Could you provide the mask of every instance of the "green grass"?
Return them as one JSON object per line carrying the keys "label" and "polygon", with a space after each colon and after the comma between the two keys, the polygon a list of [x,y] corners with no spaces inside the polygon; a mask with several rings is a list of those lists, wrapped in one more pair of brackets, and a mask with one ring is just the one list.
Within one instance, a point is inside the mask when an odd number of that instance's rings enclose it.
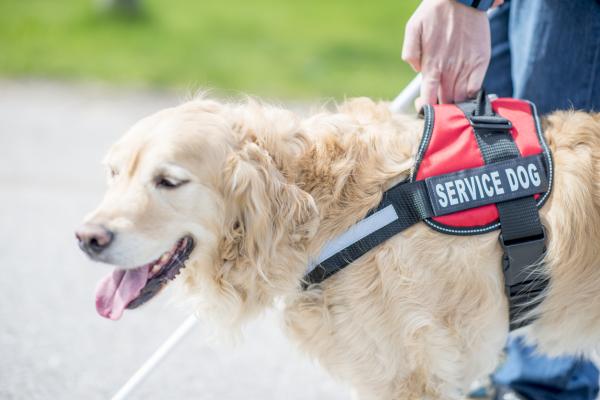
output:
{"label": "green grass", "polygon": [[416,7],[418,0],[382,0],[374,2],[359,0],[142,0],[143,16],[131,18],[100,11],[94,0],[0,0],[0,75],[9,77],[22,76],[68,79],[89,79],[113,82],[120,85],[171,86],[188,88],[209,87],[250,93],[264,96],[299,99],[364,95],[380,98],[391,98],[414,76],[410,68],[399,59],[405,22]]}

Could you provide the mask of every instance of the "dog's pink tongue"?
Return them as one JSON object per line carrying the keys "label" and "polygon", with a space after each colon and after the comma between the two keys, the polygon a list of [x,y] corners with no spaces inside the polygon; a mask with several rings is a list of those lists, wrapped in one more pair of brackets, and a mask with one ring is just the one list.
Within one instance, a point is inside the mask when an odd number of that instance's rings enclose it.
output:
{"label": "dog's pink tongue", "polygon": [[140,294],[141,290],[147,283],[149,273],[150,265],[149,265],[130,270],[116,270],[101,280],[96,290],[96,306],[97,312],[102,316],[114,320],[119,319],[127,305]]}

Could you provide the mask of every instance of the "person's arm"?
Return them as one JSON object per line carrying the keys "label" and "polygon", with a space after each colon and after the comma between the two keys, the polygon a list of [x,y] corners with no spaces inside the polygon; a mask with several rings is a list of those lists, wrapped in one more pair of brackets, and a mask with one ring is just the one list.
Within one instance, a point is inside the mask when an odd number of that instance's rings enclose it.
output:
{"label": "person's arm", "polygon": [[[402,54],[402,58],[418,72],[423,74],[420,97],[415,101],[418,109],[424,104],[449,103],[462,101],[474,95],[481,87],[490,59],[491,51],[490,28],[486,13],[476,7],[485,1],[453,0],[424,0],[407,23]],[[489,1],[485,3],[502,4],[501,0]]]}

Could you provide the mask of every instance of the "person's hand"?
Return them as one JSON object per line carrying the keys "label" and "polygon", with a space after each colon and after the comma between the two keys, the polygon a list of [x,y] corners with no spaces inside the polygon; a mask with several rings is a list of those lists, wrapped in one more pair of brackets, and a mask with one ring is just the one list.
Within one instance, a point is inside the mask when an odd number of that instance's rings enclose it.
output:
{"label": "person's hand", "polygon": [[[414,102],[418,110],[425,104],[448,103],[459,102],[474,96],[481,87],[490,59],[491,51],[490,28],[486,13],[453,0],[424,0],[407,23],[402,53],[402,58],[423,75],[420,97]],[[495,5],[502,2],[496,1]]]}

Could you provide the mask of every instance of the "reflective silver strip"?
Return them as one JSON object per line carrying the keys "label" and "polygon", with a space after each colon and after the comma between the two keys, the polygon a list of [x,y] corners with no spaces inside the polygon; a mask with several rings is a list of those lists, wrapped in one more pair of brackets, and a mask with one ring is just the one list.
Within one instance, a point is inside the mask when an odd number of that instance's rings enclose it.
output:
{"label": "reflective silver strip", "polygon": [[368,217],[360,221],[351,227],[345,232],[339,236],[331,240],[325,244],[317,258],[309,263],[306,273],[311,272],[317,265],[344,249],[389,224],[397,220],[398,216],[392,204],[374,213]]}

